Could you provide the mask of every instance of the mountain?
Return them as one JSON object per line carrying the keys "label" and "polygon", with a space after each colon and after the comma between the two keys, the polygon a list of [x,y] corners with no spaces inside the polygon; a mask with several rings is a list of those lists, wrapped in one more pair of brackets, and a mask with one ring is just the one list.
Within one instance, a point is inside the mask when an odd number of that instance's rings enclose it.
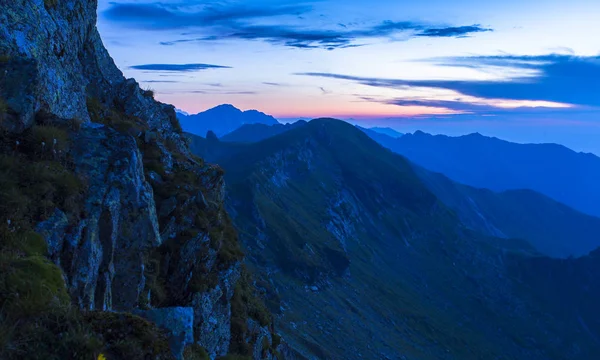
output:
{"label": "mountain", "polygon": [[397,131],[391,128],[387,127],[372,127],[368,129],[370,130],[381,134],[387,135],[394,138],[398,138],[404,135],[404,134]]}
{"label": "mountain", "polygon": [[518,238],[526,240],[541,253],[553,257],[562,258],[583,256],[600,247],[600,218],[581,213],[539,193],[529,190],[511,190],[500,192],[476,188],[454,182],[441,174],[428,171],[415,165],[415,171],[429,189],[447,206],[456,212],[463,223],[469,228],[488,235],[504,238]]}
{"label": "mountain", "polygon": [[476,134],[457,137],[451,137],[440,135],[434,136],[418,131],[413,134],[408,134],[396,139],[374,139],[393,151],[406,157],[413,162],[430,170],[441,173],[458,182],[480,188],[486,188],[497,191],[525,189],[530,189],[541,193],[582,212],[600,217],[600,158],[592,154],[575,152],[563,146],[554,144],[518,144]]}
{"label": "mountain", "polygon": [[266,124],[245,124],[233,131],[221,137],[221,140],[225,142],[236,142],[245,143],[257,142],[293,129],[297,127],[305,125],[308,122],[301,120],[293,123],[268,125]]}
{"label": "mountain", "polygon": [[96,26],[97,0],[1,1],[0,22],[0,227],[0,359],[52,359],[165,360],[233,358],[255,359],[296,358],[273,326],[273,315],[265,308],[244,261],[238,237],[224,204],[223,170],[191,154],[173,106],[155,101],[152,91],[142,90],[134,79],[125,79],[104,47]]}
{"label": "mountain", "polygon": [[[588,359],[600,356],[600,346],[596,340],[600,330],[600,317],[593,306],[600,296],[600,284],[592,274],[600,265],[595,253],[576,259],[554,259],[541,255],[525,240],[494,237],[474,231],[462,223],[459,215],[440,200],[406,159],[385,149],[353,126],[332,119],[320,119],[254,144],[235,144],[236,149],[217,159],[225,171],[228,185],[227,206],[246,250],[248,264],[259,277],[257,285],[267,297],[267,304],[276,316],[276,324],[290,345],[307,358],[343,359],[465,359],[517,358],[538,359]],[[571,307],[561,309],[563,302]],[[570,236],[562,241],[574,241]]]}
{"label": "mountain", "polygon": [[194,115],[186,116],[182,114],[178,114],[178,118],[184,131],[201,136],[205,136],[210,129],[219,137],[229,133],[245,124],[255,124],[276,125],[280,123],[274,117],[255,110],[242,111],[229,104],[224,104]]}

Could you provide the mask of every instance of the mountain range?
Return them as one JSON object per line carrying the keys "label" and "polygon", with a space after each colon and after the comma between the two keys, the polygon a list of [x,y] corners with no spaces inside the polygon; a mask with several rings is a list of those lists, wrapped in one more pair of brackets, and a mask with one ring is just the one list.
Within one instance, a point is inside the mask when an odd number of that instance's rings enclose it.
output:
{"label": "mountain range", "polygon": [[[577,210],[593,216],[600,216],[600,189],[597,185],[600,181],[600,158],[595,155],[587,153],[578,153],[561,145],[553,144],[519,144],[477,134],[455,137],[440,135],[432,135],[419,131],[401,136],[394,137],[378,132],[371,128],[357,127],[378,143],[429,170],[440,173],[457,182],[477,188],[483,188],[497,191],[530,189],[536,191]],[[236,136],[235,142],[255,142],[279,132],[262,127],[253,129],[253,125],[247,125],[243,132]],[[287,130],[279,126],[279,130]],[[258,136],[252,133],[263,134]]]}
{"label": "mountain range", "polygon": [[212,131],[219,137],[229,133],[237,129],[245,124],[253,124],[276,125],[280,123],[274,117],[255,110],[242,111],[229,104],[223,104],[194,115],[185,115],[180,112],[176,114],[184,131],[201,136],[206,136],[208,131]]}
{"label": "mountain range", "polygon": [[[259,284],[286,340],[307,358],[395,358],[440,359],[471,358],[589,359],[600,355],[596,339],[600,324],[592,299],[598,299],[599,284],[592,275],[599,263],[595,251],[576,259],[554,259],[550,256],[580,255],[600,246],[600,240],[588,235],[600,233],[600,220],[580,213],[532,191],[497,193],[457,184],[439,174],[426,171],[380,145],[358,129],[341,121],[320,119],[256,143],[232,143],[196,138],[207,149],[221,147],[219,154],[196,153],[222,165],[228,185],[227,206],[246,250],[248,263],[260,278]],[[590,300],[578,301],[582,293],[590,294]],[[561,311],[562,303],[567,303],[572,307]]]}
{"label": "mountain range", "polygon": [[480,188],[485,188],[497,191],[527,189],[535,190],[580,211],[596,216],[600,216],[600,158],[592,154],[575,152],[563,146],[554,144],[519,144],[477,134],[455,137],[439,135],[434,136],[418,131],[413,134],[408,134],[396,139],[388,138],[380,143],[393,151],[430,170],[441,173],[458,182]]}

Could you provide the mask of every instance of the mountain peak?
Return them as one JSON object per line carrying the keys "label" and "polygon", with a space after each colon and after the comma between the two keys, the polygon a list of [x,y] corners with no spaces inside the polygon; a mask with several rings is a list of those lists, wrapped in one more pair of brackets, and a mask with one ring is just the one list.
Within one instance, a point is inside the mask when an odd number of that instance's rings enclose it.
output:
{"label": "mountain peak", "polygon": [[233,105],[231,104],[223,104],[219,105],[205,111],[228,111],[239,112],[241,113],[242,111]]}
{"label": "mountain peak", "polygon": [[245,124],[259,124],[274,125],[279,123],[274,117],[255,110],[242,111],[231,104],[222,104],[200,113],[188,116],[184,116],[180,114],[179,118],[182,128],[189,133],[201,136],[205,136],[209,130],[212,130],[217,137],[221,137],[239,128]]}

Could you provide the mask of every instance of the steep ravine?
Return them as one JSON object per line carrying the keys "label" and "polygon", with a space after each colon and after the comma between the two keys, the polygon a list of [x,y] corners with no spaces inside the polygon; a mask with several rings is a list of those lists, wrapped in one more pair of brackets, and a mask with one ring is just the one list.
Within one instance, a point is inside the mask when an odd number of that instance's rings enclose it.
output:
{"label": "steep ravine", "polygon": [[0,203],[0,358],[91,359],[103,354],[107,359],[214,359],[219,357],[265,359],[294,357],[275,332],[272,317],[257,296],[251,276],[244,267],[236,232],[224,207],[224,183],[221,169],[191,155],[172,106],[157,102],[132,79],[125,79],[103,46],[95,25],[97,1],[83,0],[0,0]]}

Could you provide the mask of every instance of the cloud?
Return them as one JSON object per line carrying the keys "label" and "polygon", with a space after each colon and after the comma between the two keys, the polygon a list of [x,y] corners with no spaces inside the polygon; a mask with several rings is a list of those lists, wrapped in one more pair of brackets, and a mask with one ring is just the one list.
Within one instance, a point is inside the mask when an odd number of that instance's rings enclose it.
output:
{"label": "cloud", "polygon": [[[130,3],[124,4],[112,3],[110,8],[103,13],[106,19],[130,27],[149,30],[188,30],[182,38],[160,42],[161,45],[170,46],[183,43],[231,40],[257,40],[288,47],[303,49],[325,49],[330,50],[364,46],[366,41],[383,38],[396,40],[401,36],[403,40],[419,37],[452,37],[459,38],[482,32],[493,31],[478,24],[466,26],[435,26],[417,22],[400,21],[384,21],[374,25],[353,26],[336,24],[331,28],[318,28],[311,26],[289,25],[290,21],[286,21],[281,17],[306,15],[312,12],[312,6],[304,4],[292,5],[288,4],[263,6],[242,4],[215,4],[199,7],[192,2],[189,6],[183,5],[174,6],[157,2],[153,3]],[[265,25],[264,19],[270,20]]]}
{"label": "cloud", "polygon": [[232,67],[226,66],[207,64],[142,64],[144,65],[139,65],[129,66],[130,69],[150,71],[169,72],[191,72],[204,70],[211,69],[228,69]]}
{"label": "cloud", "polygon": [[470,34],[481,32],[485,32],[492,31],[492,29],[484,28],[477,24],[477,25],[455,27],[433,28],[425,29],[416,35],[418,36],[425,37],[464,37]]}
{"label": "cloud", "polygon": [[179,83],[179,81],[167,80],[141,80],[141,82],[146,83]]}
{"label": "cloud", "polygon": [[200,9],[193,1],[187,6],[183,4],[175,6],[158,2],[152,3],[113,3],[103,14],[105,18],[111,21],[126,24],[138,28],[156,30],[169,30],[211,26],[258,18],[289,15],[296,15],[310,11],[312,7],[305,5],[285,5],[260,7],[244,4],[226,6],[215,4],[204,6]]}
{"label": "cloud", "polygon": [[[330,73],[300,73],[299,75],[346,80],[369,86],[398,89],[427,88],[434,90],[446,90],[456,93],[456,96],[466,98],[456,102],[472,103],[474,99],[486,99],[489,105],[501,108],[511,108],[510,103],[502,100],[511,101],[524,107],[562,107],[566,104],[582,107],[600,107],[600,56],[590,57],[581,57],[566,55],[551,54],[539,56],[516,56],[510,55],[443,58],[429,60],[439,65],[470,68],[484,70],[491,67],[509,70],[510,77],[493,80],[416,80],[364,77]],[[496,101],[496,105],[489,102],[492,100]]]}
{"label": "cloud", "polygon": [[232,91],[224,90],[226,91],[212,90],[205,89],[203,90],[187,90],[173,91],[170,93],[175,94],[192,94],[215,95],[255,95],[259,93],[255,91]]}

